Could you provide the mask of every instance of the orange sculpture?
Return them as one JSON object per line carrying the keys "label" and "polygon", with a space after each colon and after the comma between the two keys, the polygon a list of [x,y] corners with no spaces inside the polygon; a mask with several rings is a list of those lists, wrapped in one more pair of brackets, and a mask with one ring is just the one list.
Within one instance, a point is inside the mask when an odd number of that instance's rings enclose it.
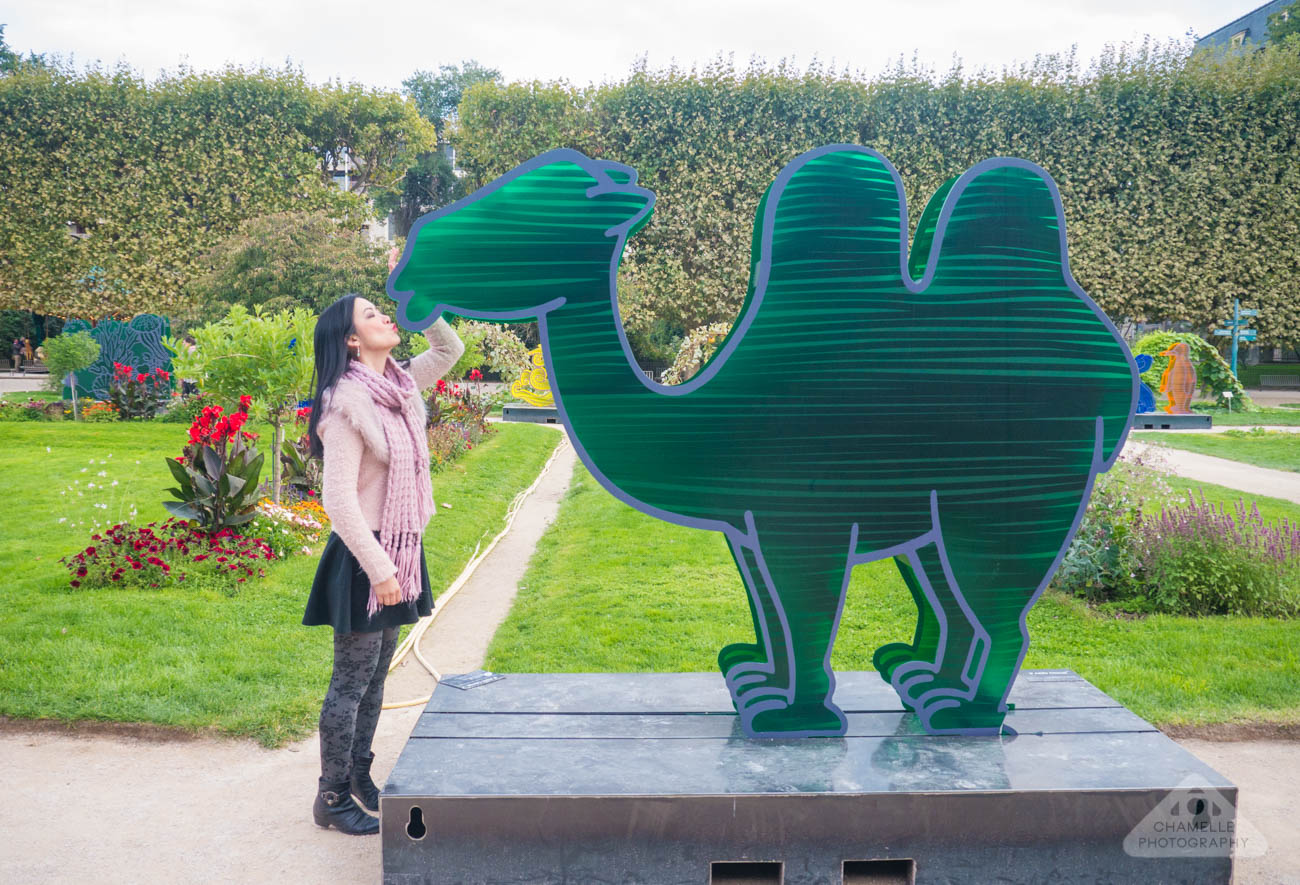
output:
{"label": "orange sculpture", "polygon": [[1196,372],[1191,360],[1188,344],[1184,342],[1178,342],[1160,354],[1170,358],[1161,378],[1160,392],[1168,396],[1168,403],[1164,408],[1165,412],[1171,414],[1192,414],[1189,407],[1196,385]]}

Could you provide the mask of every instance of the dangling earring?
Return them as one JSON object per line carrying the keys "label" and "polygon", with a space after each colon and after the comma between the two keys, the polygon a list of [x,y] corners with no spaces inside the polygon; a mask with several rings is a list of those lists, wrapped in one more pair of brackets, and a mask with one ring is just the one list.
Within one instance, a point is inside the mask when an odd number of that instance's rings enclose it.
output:
{"label": "dangling earring", "polygon": [[349,356],[353,358],[359,359],[360,354],[359,352],[360,350],[359,345],[355,347],[348,345],[347,349]]}

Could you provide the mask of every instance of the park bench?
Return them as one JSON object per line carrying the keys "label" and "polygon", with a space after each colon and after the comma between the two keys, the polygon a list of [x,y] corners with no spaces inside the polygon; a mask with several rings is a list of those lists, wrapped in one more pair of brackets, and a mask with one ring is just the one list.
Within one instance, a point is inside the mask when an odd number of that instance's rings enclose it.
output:
{"label": "park bench", "polygon": [[1261,389],[1277,389],[1300,388],[1300,375],[1260,375],[1260,385]]}
{"label": "park bench", "polygon": [[24,362],[20,370],[24,374],[48,374],[49,370],[47,366],[42,362],[32,360]]}

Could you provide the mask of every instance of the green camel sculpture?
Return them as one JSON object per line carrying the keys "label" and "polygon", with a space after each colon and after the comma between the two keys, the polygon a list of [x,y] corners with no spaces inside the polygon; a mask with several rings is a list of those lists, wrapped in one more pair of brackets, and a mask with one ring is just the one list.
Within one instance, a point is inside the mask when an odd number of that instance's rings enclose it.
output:
{"label": "green camel sculpture", "polygon": [[717,658],[748,736],[789,737],[843,734],[847,720],[834,702],[831,651],[853,565],[892,556],[919,608],[914,639],[877,649],[875,666],[931,733],[994,734],[1001,730],[1010,688],[1029,645],[1025,619],[1073,537],[1096,475],[1113,464],[1129,431],[1138,391],[1137,367],[1113,325],[1072,279],[1067,263],[1062,205],[1055,185],[1041,168],[1016,159],[989,159],[944,185],[925,208],[909,255],[902,181],[884,156],[863,147],[837,144],[808,151],[781,170],[756,211],[748,296],[733,329],[704,369],[681,386],[659,385],[639,371],[618,318],[616,277],[626,239],[649,220],[654,200],[630,167],[563,149],[542,153],[472,195],[420,219],[388,284],[403,327],[423,329],[445,311],[497,322],[537,318],[557,408],[584,464],[608,491],[645,513],[674,523],[723,532],[748,593],[756,641],[724,647]]}

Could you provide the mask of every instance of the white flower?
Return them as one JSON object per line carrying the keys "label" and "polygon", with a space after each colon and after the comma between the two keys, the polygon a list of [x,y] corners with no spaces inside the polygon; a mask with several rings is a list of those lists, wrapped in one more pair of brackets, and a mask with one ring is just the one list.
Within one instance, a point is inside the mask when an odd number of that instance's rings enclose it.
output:
{"label": "white flower", "polygon": [[80,472],[84,473],[88,471],[88,468],[82,468]]}
{"label": "white flower", "polygon": [[57,522],[61,524],[62,523],[66,522],[67,518],[68,517],[60,517]]}
{"label": "white flower", "polygon": [[89,459],[89,463],[93,464],[95,460],[96,459],[93,458]]}
{"label": "white flower", "polygon": [[118,481],[117,480],[113,480],[111,484],[111,486],[115,487],[116,486],[118,485]]}
{"label": "white flower", "polygon": [[[99,471],[96,476],[104,477],[108,476],[107,475],[106,471]],[[106,462],[101,462],[101,464]]]}
{"label": "white flower", "polygon": [[51,451],[51,448],[48,446],[46,446],[46,449],[47,453]]}
{"label": "white flower", "polygon": [[92,482],[88,482],[87,486],[88,490],[90,488],[94,488],[96,485]]}

